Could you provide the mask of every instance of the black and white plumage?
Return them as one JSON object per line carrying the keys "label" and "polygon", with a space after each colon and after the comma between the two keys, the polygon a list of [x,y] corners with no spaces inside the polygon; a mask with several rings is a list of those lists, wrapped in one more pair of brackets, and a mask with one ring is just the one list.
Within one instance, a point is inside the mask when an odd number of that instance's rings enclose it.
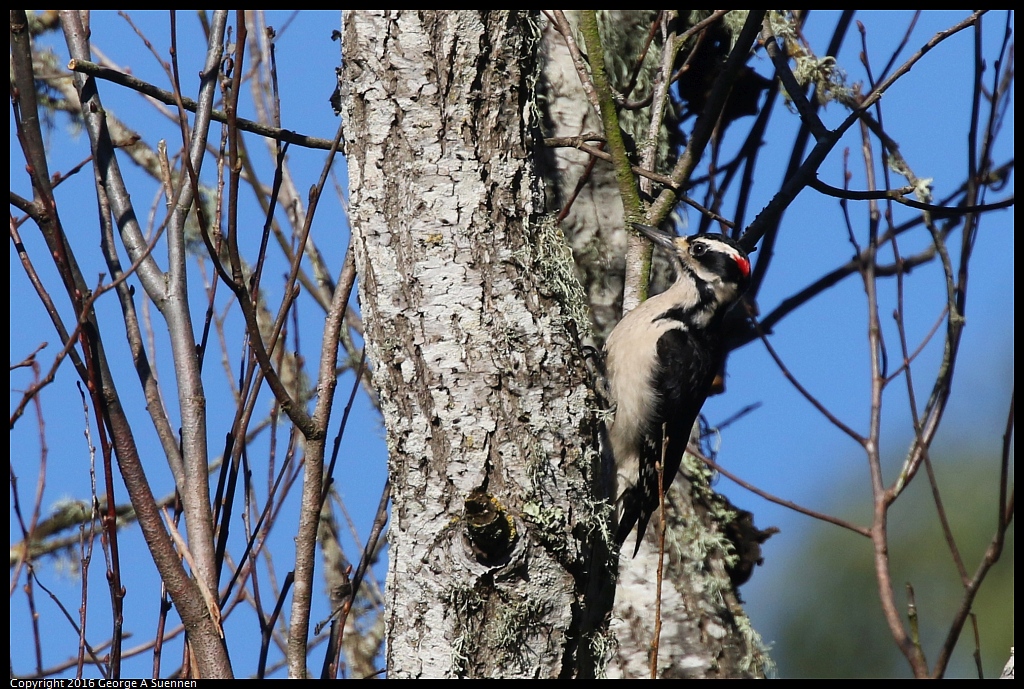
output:
{"label": "black and white plumage", "polygon": [[662,459],[664,433],[668,435],[662,482],[666,491],[677,473],[693,427],[723,360],[722,321],[728,309],[740,298],[749,281],[750,265],[747,255],[736,242],[723,235],[714,234],[674,237],[650,226],[633,226],[674,258],[678,278],[668,290],[645,301],[624,316],[606,340],[606,363],[610,394],[616,406],[615,419],[609,431],[616,472],[616,493],[620,502],[616,542],[622,545],[636,524],[637,532],[635,556],[649,520],[659,505],[656,463]]}

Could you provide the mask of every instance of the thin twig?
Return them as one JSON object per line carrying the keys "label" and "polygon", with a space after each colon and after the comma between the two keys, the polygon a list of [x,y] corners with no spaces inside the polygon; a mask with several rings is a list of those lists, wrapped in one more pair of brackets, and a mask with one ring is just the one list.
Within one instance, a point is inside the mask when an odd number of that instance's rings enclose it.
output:
{"label": "thin twig", "polygon": [[587,59],[583,55],[577,43],[571,26],[561,10],[555,10],[550,12],[545,11],[545,15],[551,20],[565,41],[569,53],[580,79],[581,85],[588,100],[596,112],[600,113],[601,108],[598,95],[593,82],[590,77],[590,70]]}
{"label": "thin twig", "polygon": [[[715,10],[711,15],[695,24],[681,34],[675,37],[675,41],[681,46],[692,36],[708,27],[733,10]],[[677,74],[674,78],[678,78]]]}
{"label": "thin twig", "polygon": [[910,207],[928,212],[937,218],[974,213],[981,213],[1009,208],[1015,206],[1015,199],[1013,195],[1001,201],[987,204],[948,207],[925,203],[906,198],[906,195],[916,191],[916,187],[908,186],[895,189],[868,191],[858,191],[842,189],[830,185],[814,177],[807,185],[826,195],[838,198],[853,200],[889,200]]}
{"label": "thin twig", "polygon": [[801,395],[838,428],[862,446],[867,440],[840,420],[803,386],[788,369],[770,343],[760,324],[754,316],[750,314],[755,331],[765,346],[769,354],[785,377],[789,380]]}
{"label": "thin twig", "polygon": [[[636,74],[638,74],[647,51],[656,29],[660,28],[663,36],[661,63],[654,76],[654,81],[651,89],[652,97],[647,133],[638,155],[639,164],[643,167],[652,170],[656,168],[659,162],[657,157],[662,139],[662,130],[665,125],[665,113],[669,98],[672,66],[680,45],[674,41],[674,33],[669,30],[670,16],[666,10],[659,11],[643,53],[638,61]],[[650,181],[641,180],[641,190],[646,194],[650,194]]]}
{"label": "thin twig", "polygon": [[[177,105],[174,94],[128,74],[102,66],[87,60],[73,59],[68,64],[69,70],[109,81],[136,91],[171,106]],[[293,131],[270,126],[242,118],[236,118],[238,129],[280,141],[312,149],[331,150],[332,140],[303,135]],[[181,104],[185,110],[195,113],[199,104],[191,98],[181,96]],[[213,109],[209,116],[215,121],[227,124],[228,116],[225,112]]]}
{"label": "thin twig", "polygon": [[870,538],[871,532],[869,528],[856,525],[849,521],[810,509],[788,500],[778,497],[759,488],[735,475],[701,453],[693,452],[691,447],[690,452],[712,469],[744,488],[766,500],[810,517],[842,527],[864,537]]}
{"label": "thin twig", "polygon": [[[754,10],[749,12],[746,22],[737,37],[733,48],[707,99],[704,110],[698,117],[686,146],[675,166],[671,176],[677,187],[688,188],[692,175],[709,141],[740,70],[748,59],[751,47],[754,43],[766,11]],[[659,196],[648,212],[648,221],[659,221],[668,215],[676,203],[676,194],[667,188]]]}
{"label": "thin twig", "polygon": [[662,625],[662,599],[664,572],[665,543],[667,526],[667,517],[665,493],[664,468],[670,439],[667,424],[662,424],[662,441],[661,456],[656,466],[658,482],[659,514],[658,547],[658,561],[657,566],[654,627],[649,657],[651,679],[657,679],[658,660]]}
{"label": "thin twig", "polygon": [[761,35],[765,49],[772,61],[777,75],[781,81],[790,100],[796,108],[800,116],[801,122],[808,127],[815,140],[820,142],[828,137],[829,131],[817,115],[817,108],[812,105],[805,95],[805,90],[799,83],[787,64],[787,57],[780,49],[775,35],[772,28],[770,16],[764,16]]}
{"label": "thin twig", "polygon": [[356,595],[364,577],[378,550],[379,542],[388,519],[387,508],[390,500],[391,492],[390,480],[387,480],[384,486],[370,533],[367,538],[360,560],[352,580],[352,590],[338,620],[340,630],[338,647],[340,653],[347,617],[355,601]]}

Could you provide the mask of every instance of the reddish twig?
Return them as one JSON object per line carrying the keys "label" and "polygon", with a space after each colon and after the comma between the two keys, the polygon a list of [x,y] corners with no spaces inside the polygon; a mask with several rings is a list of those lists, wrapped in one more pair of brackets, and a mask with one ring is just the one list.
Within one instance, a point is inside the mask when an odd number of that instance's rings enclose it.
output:
{"label": "reddish twig", "polygon": [[712,469],[744,488],[768,501],[813,518],[839,526],[862,536],[870,538],[871,534],[870,529],[852,523],[837,517],[816,511],[793,502],[776,496],[761,489],[735,475],[701,453],[693,452],[692,446],[688,451],[692,453]]}

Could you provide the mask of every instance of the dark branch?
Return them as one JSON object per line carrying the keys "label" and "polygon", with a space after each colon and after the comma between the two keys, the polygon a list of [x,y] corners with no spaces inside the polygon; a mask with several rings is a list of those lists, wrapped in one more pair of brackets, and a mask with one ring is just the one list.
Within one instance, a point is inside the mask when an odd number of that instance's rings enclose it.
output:
{"label": "dark branch", "polygon": [[[131,89],[171,106],[177,105],[174,94],[135,77],[85,60],[72,59],[67,66],[69,70],[82,73],[97,78],[104,79]],[[288,130],[269,126],[242,118],[236,118],[236,124],[239,129],[288,143],[314,149],[331,150],[332,140],[307,136]],[[182,95],[181,99],[184,108],[190,112],[195,113],[198,107],[196,101]],[[227,123],[228,115],[222,111],[211,110],[211,118],[218,122]]]}

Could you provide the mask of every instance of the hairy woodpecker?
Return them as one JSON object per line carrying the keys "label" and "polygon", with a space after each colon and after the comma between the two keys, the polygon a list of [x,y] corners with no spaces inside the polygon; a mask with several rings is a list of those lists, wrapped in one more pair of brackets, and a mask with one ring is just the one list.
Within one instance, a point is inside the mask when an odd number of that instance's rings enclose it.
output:
{"label": "hairy woodpecker", "polygon": [[714,234],[675,237],[655,228],[634,223],[634,227],[656,245],[667,250],[676,264],[677,279],[668,290],[646,300],[623,317],[606,340],[606,362],[610,392],[617,408],[609,433],[616,471],[615,494],[620,502],[616,540],[620,547],[637,524],[636,554],[650,518],[659,505],[656,462],[662,461],[665,433],[668,445],[664,450],[663,483],[666,492],[679,468],[695,422],[723,360],[722,323],[726,311],[740,298],[750,279],[750,262],[740,245],[724,235]]}

